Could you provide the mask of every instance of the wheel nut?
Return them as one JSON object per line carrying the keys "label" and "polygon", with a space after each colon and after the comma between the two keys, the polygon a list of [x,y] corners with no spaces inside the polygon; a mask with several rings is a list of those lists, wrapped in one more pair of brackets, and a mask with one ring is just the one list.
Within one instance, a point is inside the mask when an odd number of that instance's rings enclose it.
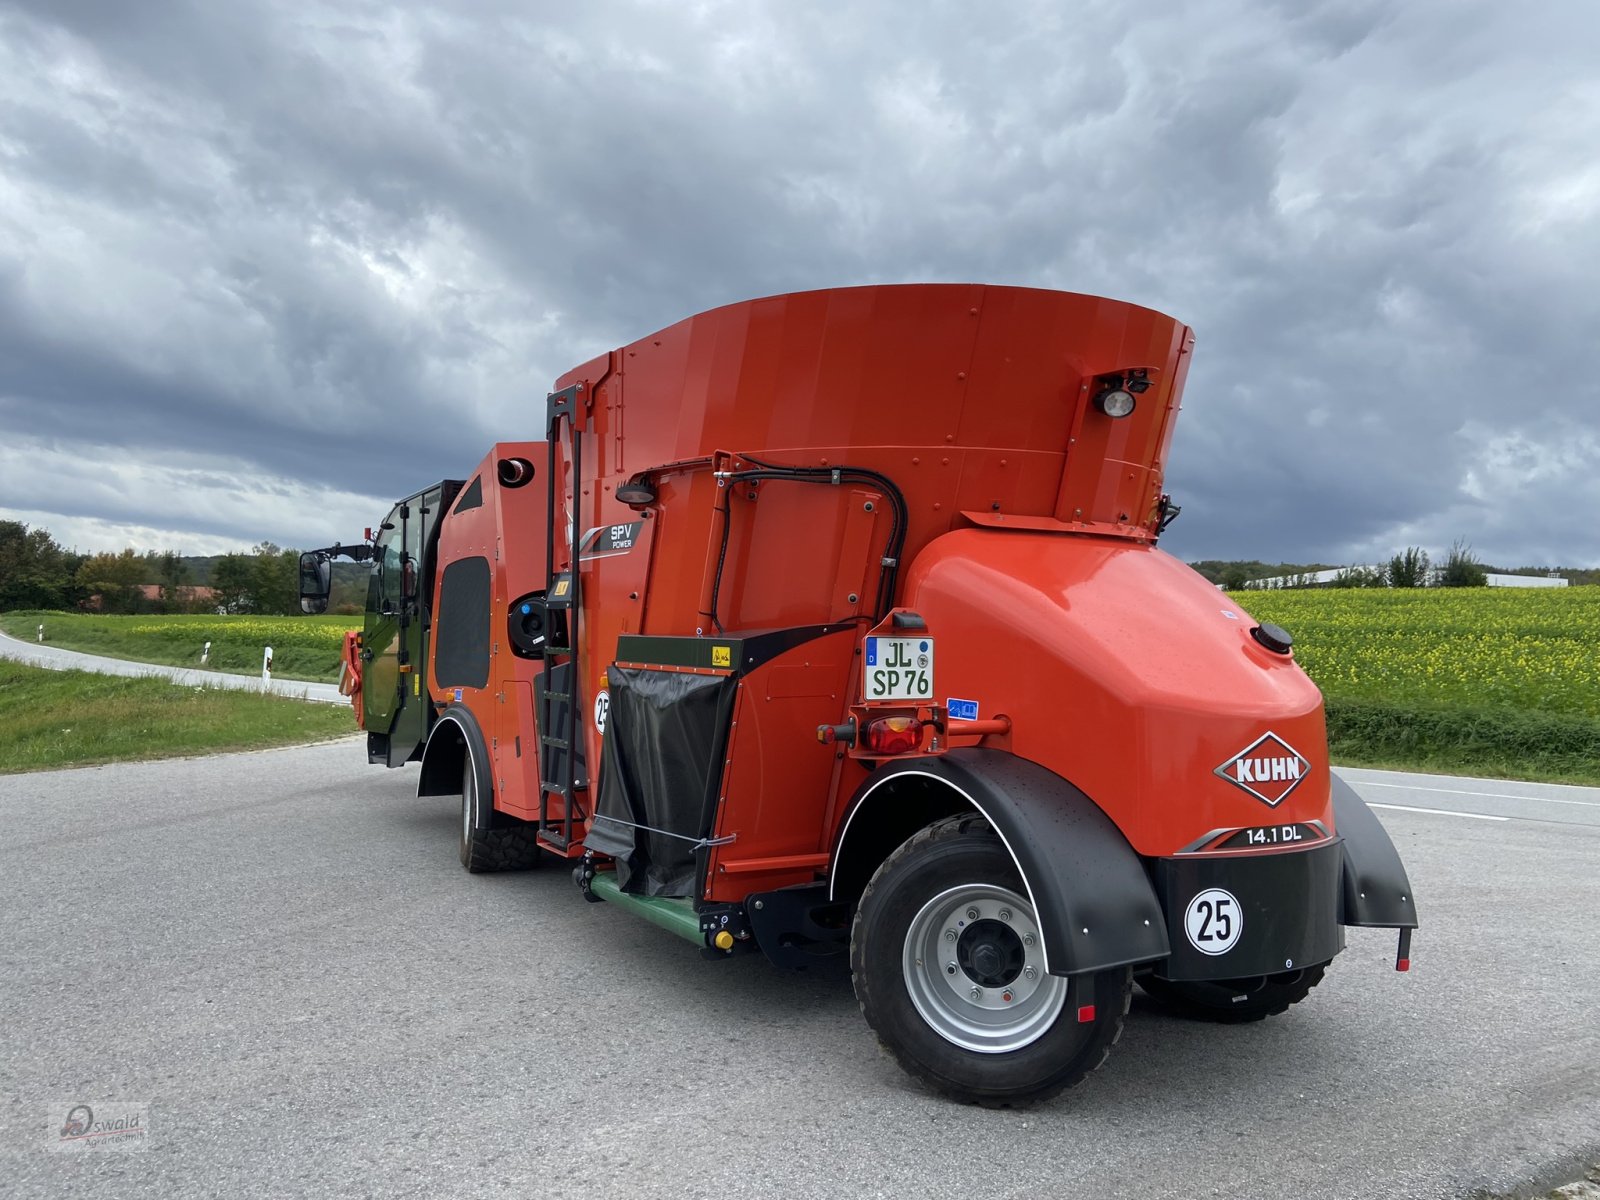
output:
{"label": "wheel nut", "polygon": [[1006,908],[1002,908],[998,913],[998,919],[1009,922],[1012,918],[1012,911]]}
{"label": "wheel nut", "polygon": [[958,968],[957,963],[953,961],[947,963],[946,969],[947,974],[954,975]]}
{"label": "wheel nut", "polygon": [[1009,1004],[1013,999],[1013,993],[1009,990],[1002,993],[1002,999]]}
{"label": "wheel nut", "polygon": [[981,987],[973,987],[969,994],[972,1000],[976,1001],[981,1000],[983,994]]}
{"label": "wheel nut", "polygon": [[958,935],[954,929],[947,929],[945,932],[945,939],[948,941],[955,941]]}
{"label": "wheel nut", "polygon": [[974,921],[979,919],[980,913],[975,907],[970,907],[966,913],[967,918]]}
{"label": "wheel nut", "polygon": [[1024,967],[1023,973],[1026,978],[1030,980],[1036,978],[1037,974],[1036,968],[1030,964]]}
{"label": "wheel nut", "polygon": [[1023,940],[1024,944],[1028,946],[1034,945],[1036,940],[1035,935],[1031,933],[1024,935]]}

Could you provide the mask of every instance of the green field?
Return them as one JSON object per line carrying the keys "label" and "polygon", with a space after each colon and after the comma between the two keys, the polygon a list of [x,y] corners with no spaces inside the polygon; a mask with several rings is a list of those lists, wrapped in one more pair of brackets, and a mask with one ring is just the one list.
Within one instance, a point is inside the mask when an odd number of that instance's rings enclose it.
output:
{"label": "green field", "polygon": [[0,628],[12,636],[33,641],[42,622],[47,645],[135,661],[199,668],[203,646],[212,642],[208,668],[231,673],[260,674],[264,647],[272,646],[274,678],[337,682],[345,630],[360,627],[362,618],[338,615],[285,617],[194,615],[123,616],[79,613],[16,611],[0,614]]}
{"label": "green field", "polygon": [[1600,717],[1600,586],[1558,589],[1486,588],[1466,589],[1319,589],[1235,592],[1230,597],[1259,619],[1279,624],[1294,636],[1296,657],[1328,697],[1502,707]]}
{"label": "green field", "polygon": [[0,659],[0,768],[1,774],[115,762],[265,748],[348,736],[356,732],[350,708],[246,692],[180,687],[156,678],[133,678],[35,668]]}
{"label": "green field", "polygon": [[1281,625],[1295,637],[1295,656],[1326,695],[1331,745],[1337,762],[1600,785],[1600,586],[1558,589],[1320,589],[1234,592],[1232,598],[1259,619]]}

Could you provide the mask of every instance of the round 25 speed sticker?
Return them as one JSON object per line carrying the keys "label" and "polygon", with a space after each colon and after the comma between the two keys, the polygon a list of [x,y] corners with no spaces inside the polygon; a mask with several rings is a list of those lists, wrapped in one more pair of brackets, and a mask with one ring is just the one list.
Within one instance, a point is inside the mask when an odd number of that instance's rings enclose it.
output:
{"label": "round 25 speed sticker", "polygon": [[1232,949],[1236,944],[1242,931],[1243,914],[1237,899],[1225,889],[1211,888],[1198,893],[1188,904],[1185,915],[1185,930],[1189,941],[1199,951],[1208,955],[1221,955]]}

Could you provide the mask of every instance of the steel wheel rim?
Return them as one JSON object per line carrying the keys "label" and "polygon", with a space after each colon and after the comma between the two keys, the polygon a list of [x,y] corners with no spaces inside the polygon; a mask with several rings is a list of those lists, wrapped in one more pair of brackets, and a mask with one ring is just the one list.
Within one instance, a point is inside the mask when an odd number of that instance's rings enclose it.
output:
{"label": "steel wheel rim", "polygon": [[908,995],[923,1020],[944,1040],[969,1051],[997,1054],[1011,1052],[1033,1043],[1052,1027],[1065,1006],[1069,989],[1066,978],[1045,974],[1041,940],[1034,912],[1025,898],[1001,886],[968,883],[945,891],[928,900],[911,920],[904,944],[903,973]]}

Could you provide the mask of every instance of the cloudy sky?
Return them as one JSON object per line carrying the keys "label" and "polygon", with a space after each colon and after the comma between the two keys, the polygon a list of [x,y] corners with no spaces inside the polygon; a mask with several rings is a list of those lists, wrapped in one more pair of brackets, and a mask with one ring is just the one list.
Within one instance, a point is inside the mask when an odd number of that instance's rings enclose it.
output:
{"label": "cloudy sky", "polygon": [[839,284],[931,280],[1012,283],[1116,295],[1193,324],[1199,339],[1168,483],[1186,510],[1164,543],[1181,556],[1366,562],[1413,543],[1438,551],[1462,537],[1492,563],[1600,566],[1600,11],[1593,0],[1229,0],[1169,7],[1094,0],[995,3],[495,2],[0,0],[0,516],[43,526],[79,549],[175,547],[186,553],[349,540],[411,487],[468,470],[495,437],[533,436],[549,381],[569,366],[700,309],[753,296]]}

